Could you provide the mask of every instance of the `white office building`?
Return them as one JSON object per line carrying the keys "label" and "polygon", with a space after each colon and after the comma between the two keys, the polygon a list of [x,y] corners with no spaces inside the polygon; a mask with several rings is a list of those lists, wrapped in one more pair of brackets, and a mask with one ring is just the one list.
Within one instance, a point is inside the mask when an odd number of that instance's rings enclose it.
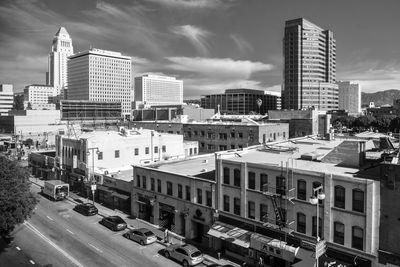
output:
{"label": "white office building", "polygon": [[46,81],[47,85],[52,85],[53,87],[61,89],[60,93],[63,93],[68,86],[68,82],[67,61],[69,56],[73,55],[73,49],[72,40],[70,36],[64,27],[60,27],[53,39],[51,50],[48,57],[48,71],[46,74]]}
{"label": "white office building", "polygon": [[339,109],[342,110],[346,110],[349,114],[356,115],[361,113],[361,87],[359,83],[350,81],[340,81],[337,83],[339,87]]}
{"label": "white office building", "polygon": [[43,109],[52,110],[56,109],[56,105],[54,103],[54,98],[60,95],[60,88],[56,87],[56,88],[50,85],[45,85],[33,84],[25,87],[24,92],[24,109],[43,110]]}
{"label": "white office building", "polygon": [[97,49],[94,48],[89,50],[77,53],[69,57],[68,66],[68,100],[84,100],[104,102],[120,102],[122,107],[122,116],[129,116],[131,112],[131,104],[133,100],[132,79],[132,62],[131,57],[122,55],[121,53]]}
{"label": "white office building", "polygon": [[178,80],[174,77],[163,76],[147,74],[139,77],[135,77],[135,102],[136,108],[142,106],[146,107],[168,105],[179,105],[183,103],[183,80]]}
{"label": "white office building", "polygon": [[13,85],[9,84],[0,84],[0,116],[8,115],[8,111],[12,109],[13,107]]}

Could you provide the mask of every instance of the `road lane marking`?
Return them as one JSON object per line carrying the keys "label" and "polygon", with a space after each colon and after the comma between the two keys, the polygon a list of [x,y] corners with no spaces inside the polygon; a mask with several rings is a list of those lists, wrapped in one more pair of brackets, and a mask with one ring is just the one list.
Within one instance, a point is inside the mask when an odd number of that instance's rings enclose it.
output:
{"label": "road lane marking", "polygon": [[30,263],[33,265],[35,265],[35,262],[32,260],[30,260]]}
{"label": "road lane marking", "polygon": [[16,249],[20,251],[21,249],[21,247],[20,249],[17,245],[16,248]]}
{"label": "road lane marking", "polygon": [[75,235],[75,233],[70,230],[66,228],[66,231],[73,235]]}
{"label": "road lane marking", "polygon": [[87,244],[99,252],[102,253],[103,251],[92,244],[90,243]]}
{"label": "road lane marking", "polygon": [[49,220],[54,221],[54,219],[50,218],[52,217],[46,216]]}
{"label": "road lane marking", "polygon": [[78,267],[84,267],[82,264],[57,245],[44,235],[36,228],[30,223],[26,221],[24,223],[27,227],[29,229],[35,233],[44,240],[57,250]]}

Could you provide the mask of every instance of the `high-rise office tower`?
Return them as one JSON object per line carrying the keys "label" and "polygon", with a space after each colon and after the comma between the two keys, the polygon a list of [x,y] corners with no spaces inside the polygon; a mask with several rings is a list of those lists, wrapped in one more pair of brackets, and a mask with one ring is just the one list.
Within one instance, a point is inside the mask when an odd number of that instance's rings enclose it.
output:
{"label": "high-rise office tower", "polygon": [[0,116],[4,115],[8,115],[8,111],[9,111],[13,109],[14,98],[13,89],[13,85],[11,84],[0,84]]}
{"label": "high-rise office tower", "polygon": [[183,80],[178,80],[174,77],[163,76],[147,74],[139,77],[135,77],[135,97],[136,107],[143,106],[150,106],[173,105],[181,105],[183,102]]}
{"label": "high-rise office tower", "polygon": [[85,100],[101,102],[121,102],[122,113],[125,117],[130,116],[133,97],[132,82],[132,70],[131,57],[125,56],[118,52],[108,51],[93,48],[89,50],[77,53],[69,57],[68,66],[68,100]]}
{"label": "high-rise office tower", "polygon": [[284,55],[284,83],[282,93],[282,103],[284,109],[293,109],[298,110],[303,109],[314,108],[320,110],[330,110],[338,108],[338,87],[335,83],[336,77],[336,43],[331,31],[325,30],[314,24],[302,18],[286,21],[283,43]]}
{"label": "high-rise office tower", "polygon": [[64,27],[60,27],[54,37],[50,53],[48,57],[48,71],[46,74],[46,81],[47,85],[51,85],[55,88],[60,89],[60,93],[63,94],[64,89],[67,89],[68,83],[67,61],[69,56],[73,55],[73,51],[72,40],[70,36]]}
{"label": "high-rise office tower", "polygon": [[339,109],[342,110],[346,110],[349,114],[353,115],[357,115],[361,113],[361,87],[359,83],[350,81],[339,81],[337,82],[339,89]]}

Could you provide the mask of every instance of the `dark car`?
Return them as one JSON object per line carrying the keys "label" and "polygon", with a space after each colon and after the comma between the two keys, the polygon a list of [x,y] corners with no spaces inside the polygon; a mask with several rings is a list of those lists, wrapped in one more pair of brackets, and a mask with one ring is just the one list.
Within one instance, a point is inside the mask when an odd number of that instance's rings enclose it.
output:
{"label": "dark car", "polygon": [[84,215],[89,216],[90,216],[98,214],[98,210],[93,204],[89,203],[80,203],[82,204],[77,204],[74,208],[74,210]]}
{"label": "dark car", "polygon": [[102,219],[99,223],[114,231],[119,231],[123,230],[127,228],[127,224],[126,223],[121,217],[117,216],[110,216]]}

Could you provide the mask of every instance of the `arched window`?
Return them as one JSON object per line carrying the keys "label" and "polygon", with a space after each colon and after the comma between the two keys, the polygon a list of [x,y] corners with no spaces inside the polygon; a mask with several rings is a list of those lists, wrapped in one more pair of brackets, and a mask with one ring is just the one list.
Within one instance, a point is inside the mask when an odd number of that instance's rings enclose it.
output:
{"label": "arched window", "polygon": [[241,185],[241,174],[240,169],[234,169],[234,186],[236,186],[240,187]]}
{"label": "arched window", "polygon": [[341,186],[335,186],[334,201],[334,206],[340,208],[344,209],[345,207],[345,188]]}
{"label": "arched window", "polygon": [[362,212],[364,212],[364,192],[361,190],[357,189],[353,189],[353,204],[352,202],[353,211]]}
{"label": "arched window", "polygon": [[301,179],[297,181],[297,198],[302,200],[306,200],[307,196],[306,197],[307,192],[306,185],[306,181]]}
{"label": "arched window", "polygon": [[355,249],[363,250],[363,238],[364,232],[363,234],[363,229],[357,226],[353,226],[352,229],[352,248],[357,248]]}
{"label": "arched window", "polygon": [[248,188],[251,189],[255,189],[255,173],[253,172],[248,172]]}
{"label": "arched window", "polygon": [[268,190],[268,175],[264,173],[261,173],[260,176],[260,191],[265,192],[269,191]]}
{"label": "arched window", "polygon": [[230,184],[230,172],[229,168],[225,167],[223,169],[223,183],[226,184]]}
{"label": "arched window", "polygon": [[339,222],[334,222],[334,242],[339,244],[344,245],[344,239],[345,227],[343,223]]}
{"label": "arched window", "polygon": [[306,234],[306,215],[302,213],[298,212],[300,213],[297,213],[297,232]]}

